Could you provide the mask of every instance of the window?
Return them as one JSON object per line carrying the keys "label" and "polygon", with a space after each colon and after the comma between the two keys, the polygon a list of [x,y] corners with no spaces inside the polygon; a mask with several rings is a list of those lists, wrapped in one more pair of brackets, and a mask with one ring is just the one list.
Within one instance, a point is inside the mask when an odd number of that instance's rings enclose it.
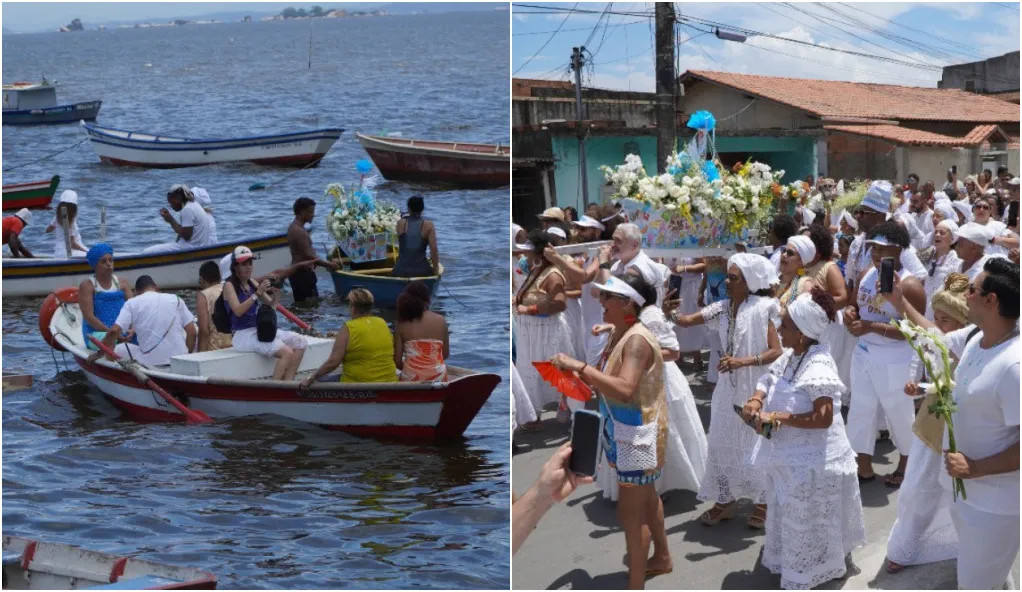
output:
{"label": "window", "polygon": [[975,81],[971,79],[969,79],[965,81],[965,90],[969,92],[975,92]]}

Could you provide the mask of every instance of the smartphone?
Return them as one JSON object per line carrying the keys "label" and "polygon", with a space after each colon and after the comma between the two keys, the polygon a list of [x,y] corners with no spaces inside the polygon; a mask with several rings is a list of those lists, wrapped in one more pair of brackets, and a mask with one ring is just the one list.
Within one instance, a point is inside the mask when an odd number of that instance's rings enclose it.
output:
{"label": "smartphone", "polygon": [[[770,439],[772,435],[772,430],[773,426],[769,423],[764,423],[761,428],[759,434],[768,439]],[[743,407],[738,405],[733,405],[735,412],[741,417],[742,415]],[[745,421],[743,416],[742,421],[748,425],[754,428],[754,422]]]}
{"label": "smartphone", "polygon": [[674,298],[679,298],[680,296],[682,286],[683,278],[681,274],[671,274],[669,278],[668,289],[669,292],[674,291]]}
{"label": "smartphone", "polygon": [[893,291],[894,269],[894,258],[886,257],[881,260],[880,277],[880,286],[879,293],[888,294]]}
{"label": "smartphone", "polygon": [[1008,226],[1013,227],[1017,226],[1019,221],[1019,201],[1013,201],[1008,203],[1008,213],[1007,218]]}
{"label": "smartphone", "polygon": [[583,409],[573,411],[571,432],[570,436],[572,451],[568,466],[569,470],[579,475],[595,477],[600,453],[600,441],[603,425],[603,418],[599,413]]}
{"label": "smartphone", "polygon": [[957,173],[957,165],[953,165],[950,170],[951,173],[956,175]]}

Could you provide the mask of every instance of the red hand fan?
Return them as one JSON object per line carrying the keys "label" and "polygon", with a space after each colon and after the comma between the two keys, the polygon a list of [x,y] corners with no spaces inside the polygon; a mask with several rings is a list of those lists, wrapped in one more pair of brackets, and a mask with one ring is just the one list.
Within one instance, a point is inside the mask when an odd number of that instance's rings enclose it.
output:
{"label": "red hand fan", "polygon": [[556,368],[551,362],[543,361],[534,361],[532,363],[542,378],[558,390],[561,394],[584,403],[588,401],[592,396],[592,390],[574,373]]}

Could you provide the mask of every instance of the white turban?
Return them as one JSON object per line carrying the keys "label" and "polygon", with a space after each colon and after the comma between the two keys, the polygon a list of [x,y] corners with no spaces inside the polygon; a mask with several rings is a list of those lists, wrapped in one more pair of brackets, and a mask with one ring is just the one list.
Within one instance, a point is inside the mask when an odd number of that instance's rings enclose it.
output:
{"label": "white turban", "polygon": [[802,223],[807,226],[812,224],[815,219],[815,214],[807,207],[799,207],[802,219]]}
{"label": "white turban", "polygon": [[934,211],[940,211],[946,220],[957,221],[957,215],[953,206],[950,200],[942,200],[944,201],[935,202],[934,207]]}
{"label": "white turban", "polygon": [[809,293],[803,293],[787,306],[787,313],[801,333],[814,340],[819,341],[826,332],[829,322],[826,312],[814,301]]}
{"label": "white turban", "polygon": [[947,219],[943,220],[937,225],[937,229],[942,227],[948,230],[952,237],[951,242],[952,244],[957,241],[958,237],[958,233],[959,227],[952,217]]}
{"label": "white turban", "polygon": [[205,207],[209,207],[213,204],[207,190],[203,188],[199,187],[193,187],[191,191],[195,199],[201,206]]}
{"label": "white turban", "polygon": [[[969,223],[973,220],[973,216],[971,210],[971,205],[966,201],[957,200],[952,203],[952,207],[960,213],[962,214],[965,223]],[[957,219],[957,215],[955,218]]]}
{"label": "white turban", "polygon": [[72,190],[66,190],[61,193],[61,195],[59,199],[59,203],[69,203],[77,205],[78,203],[78,196],[76,192]]}
{"label": "white turban", "polygon": [[853,230],[858,230],[858,224],[853,215],[846,210],[842,212],[841,219],[845,221]]}
{"label": "white turban", "polygon": [[799,255],[803,267],[808,267],[812,262],[816,255],[817,251],[815,245],[810,238],[802,235],[796,235],[788,238],[787,245],[795,249]]}
{"label": "white turban", "polygon": [[935,202],[944,201],[950,201],[950,199],[944,191],[935,191],[933,194],[933,198]]}
{"label": "white turban", "polygon": [[735,265],[740,269],[750,292],[755,292],[769,288],[779,282],[775,266],[768,258],[750,253],[738,253],[729,257],[728,266]]}

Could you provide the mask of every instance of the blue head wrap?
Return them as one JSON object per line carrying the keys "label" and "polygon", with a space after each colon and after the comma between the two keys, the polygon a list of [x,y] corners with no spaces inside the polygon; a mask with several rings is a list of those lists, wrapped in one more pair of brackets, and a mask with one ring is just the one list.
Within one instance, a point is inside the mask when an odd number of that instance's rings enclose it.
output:
{"label": "blue head wrap", "polygon": [[113,254],[113,249],[108,243],[100,243],[92,246],[88,251],[86,255],[87,261],[91,268],[95,269],[97,266],[101,258],[107,254]]}

